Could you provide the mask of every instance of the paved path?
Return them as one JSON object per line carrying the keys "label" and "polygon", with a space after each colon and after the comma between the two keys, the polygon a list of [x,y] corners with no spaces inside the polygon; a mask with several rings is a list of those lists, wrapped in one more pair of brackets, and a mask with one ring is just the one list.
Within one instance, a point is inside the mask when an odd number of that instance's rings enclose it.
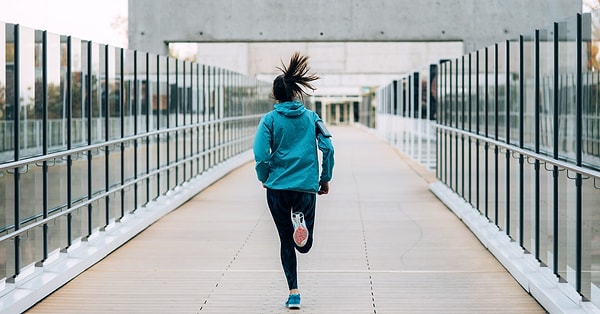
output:
{"label": "paved path", "polygon": [[545,313],[453,213],[449,210],[427,189],[434,178],[431,173],[420,168],[370,133],[354,127],[333,127],[332,132],[337,155],[330,195],[318,197],[314,247],[309,254],[299,256],[299,284],[302,295],[302,310],[289,311],[283,307],[288,291],[280,265],[277,234],[266,205],[264,191],[255,178],[252,162],[241,167],[150,227],[119,249],[31,309],[28,313],[359,313]]}

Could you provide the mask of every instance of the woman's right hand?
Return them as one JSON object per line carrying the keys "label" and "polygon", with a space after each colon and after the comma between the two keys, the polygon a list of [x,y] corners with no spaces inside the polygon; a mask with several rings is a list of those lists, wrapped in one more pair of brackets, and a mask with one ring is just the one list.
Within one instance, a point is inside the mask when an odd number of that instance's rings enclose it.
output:
{"label": "woman's right hand", "polygon": [[320,182],[319,185],[319,190],[317,194],[319,195],[328,194],[329,190],[329,183],[327,182]]}

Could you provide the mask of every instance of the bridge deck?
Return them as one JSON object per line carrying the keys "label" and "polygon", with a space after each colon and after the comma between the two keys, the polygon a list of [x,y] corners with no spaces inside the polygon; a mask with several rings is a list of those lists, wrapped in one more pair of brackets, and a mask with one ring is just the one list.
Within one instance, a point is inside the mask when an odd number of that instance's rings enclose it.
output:
{"label": "bridge deck", "polygon": [[[333,127],[336,162],[330,196],[318,196],[315,244],[309,254],[299,256],[299,284],[302,295],[302,313],[546,313],[523,289],[453,213],[444,206],[428,189],[428,183],[435,180],[432,174],[416,165],[368,132],[352,127]],[[249,163],[230,174],[152,226],[28,311],[32,313],[277,313],[289,311],[282,306],[287,297],[287,288],[279,260],[278,238],[265,201],[264,191],[255,178],[253,164]]]}

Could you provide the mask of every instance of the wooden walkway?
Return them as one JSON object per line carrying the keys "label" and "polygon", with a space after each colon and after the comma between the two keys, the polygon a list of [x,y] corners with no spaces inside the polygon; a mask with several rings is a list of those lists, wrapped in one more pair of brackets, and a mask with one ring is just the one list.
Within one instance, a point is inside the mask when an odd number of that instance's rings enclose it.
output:
{"label": "wooden walkway", "polygon": [[283,306],[288,292],[279,259],[279,245],[275,228],[266,205],[264,190],[256,180],[252,162],[241,167],[153,225],[106,258],[30,309],[28,313],[367,313],[545,313],[544,309],[523,289],[453,213],[428,190],[428,184],[434,180],[433,174],[417,166],[370,133],[354,127],[333,127],[336,162],[330,195],[318,197],[314,247],[309,254],[299,256],[299,286],[302,296],[302,310],[289,311]]}

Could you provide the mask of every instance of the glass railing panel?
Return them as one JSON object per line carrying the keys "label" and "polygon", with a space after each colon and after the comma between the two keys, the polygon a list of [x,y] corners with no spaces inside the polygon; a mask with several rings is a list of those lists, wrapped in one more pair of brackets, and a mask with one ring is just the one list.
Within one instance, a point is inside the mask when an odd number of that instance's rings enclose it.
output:
{"label": "glass railing panel", "polygon": [[12,153],[10,152],[12,145],[11,143],[12,139],[8,121],[10,120],[9,115],[10,103],[7,97],[7,71],[9,71],[8,67],[7,52],[10,54],[10,44],[7,40],[7,34],[12,27],[7,26],[5,23],[0,22],[0,163],[3,163],[13,158]]}
{"label": "glass railing panel", "polygon": [[476,133],[482,135],[487,136],[488,132],[487,127],[487,108],[489,100],[487,89],[489,84],[488,65],[488,61],[489,57],[488,48],[484,48],[476,52],[477,72],[478,74],[476,78],[475,85],[477,89],[476,93],[478,98],[476,110],[477,122]]}
{"label": "glass railing panel", "polygon": [[206,101],[207,109],[205,113],[206,129],[205,135],[206,147],[206,167],[209,168],[214,165],[214,158],[215,154],[213,150],[214,146],[215,132],[214,123],[216,111],[216,105],[215,74],[215,70],[212,66],[208,66],[207,65],[205,75]]}
{"label": "glass railing panel", "polygon": [[484,143],[480,142],[478,146],[476,142],[477,151],[475,153],[478,158],[478,162],[475,166],[478,171],[477,172],[478,177],[477,181],[479,182],[478,187],[478,197],[479,205],[477,208],[485,217],[489,219],[488,201],[489,191],[488,183],[489,165],[487,162],[488,155],[488,151],[487,147]]}
{"label": "glass railing panel", "polygon": [[[507,142],[519,147],[520,139],[521,116],[520,112],[521,104],[521,84],[522,80],[521,65],[521,40],[511,40],[507,42],[508,48],[507,50],[508,54],[507,59],[509,63],[507,67],[507,85],[509,89],[507,92],[507,111],[508,119],[506,125],[508,129],[507,134]],[[509,156],[505,156],[507,162],[507,166],[510,171],[510,178],[507,178],[508,186],[507,203],[508,207],[507,211],[509,218],[507,221],[508,226],[507,231],[512,239],[522,242],[521,225],[522,221],[521,214],[524,206],[521,206],[522,197],[521,188],[523,183],[519,174],[521,171],[519,157],[511,152],[509,152]]]}
{"label": "glass railing panel", "polygon": [[89,76],[88,83],[89,87],[90,107],[91,116],[90,127],[92,131],[89,135],[91,144],[105,141],[105,122],[104,124],[105,110],[103,104],[103,94],[102,92],[104,88],[103,83],[106,79],[103,75],[104,71],[103,67],[104,63],[101,59],[104,54],[104,50],[98,43],[89,42],[87,51],[89,58],[86,58],[88,69],[87,75]]}
{"label": "glass railing panel", "polygon": [[558,102],[557,106],[558,116],[558,123],[557,127],[558,135],[557,142],[558,146],[556,148],[560,157],[575,161],[576,155],[576,127],[577,95],[576,91],[577,81],[577,63],[578,57],[577,53],[578,49],[577,38],[577,17],[558,22],[558,86]]}
{"label": "glass railing panel", "polygon": [[[159,85],[158,56],[153,54],[148,54],[148,74],[149,82],[147,91],[150,103],[149,110],[150,115],[148,121],[148,131],[154,131],[158,130],[159,114],[161,110],[160,107],[161,104],[159,96]],[[159,147],[159,135],[153,135],[146,138],[148,145],[147,149],[149,154],[148,169],[148,174],[159,168],[159,161],[158,157],[160,152]],[[159,194],[158,185],[158,175],[154,175],[147,181],[148,195],[148,202],[157,198]]]}
{"label": "glass railing panel", "polygon": [[[19,143],[19,158],[22,159],[33,156],[42,154],[42,128],[41,124],[42,98],[42,69],[43,63],[41,59],[42,49],[42,40],[41,32],[37,32],[33,29],[21,26],[20,25],[19,30],[18,43],[19,47],[18,54],[18,60],[19,64],[17,68],[19,79],[18,91],[16,91],[18,99],[19,135],[18,139]],[[36,102],[38,105],[36,109]]]}
{"label": "glass railing panel", "polygon": [[[89,141],[88,118],[88,80],[89,75],[88,70],[88,42],[75,38],[71,38],[71,52],[71,80],[70,84],[71,94],[71,123],[70,127],[71,133],[71,147],[78,147],[86,145]],[[66,78],[66,62],[68,61],[67,48],[67,36],[61,36],[61,62],[65,65],[61,65],[64,75],[61,75],[61,86],[65,91],[68,85]],[[59,118],[59,121],[65,121]],[[63,134],[67,134],[66,130]]]}
{"label": "glass railing panel", "polygon": [[[504,41],[496,44],[496,51],[495,78],[496,94],[494,95],[495,101],[495,109],[494,116],[496,116],[494,128],[495,135],[498,140],[504,142],[508,142],[507,131],[507,109],[510,100],[509,87],[506,82],[511,78],[507,70],[507,55],[510,55],[509,46],[508,42]],[[510,210],[508,198],[510,190],[507,189],[510,178],[510,154],[504,149],[494,148],[494,160],[495,164],[494,177],[494,184],[497,191],[494,196],[495,200],[495,213],[496,217],[494,219],[496,223],[504,233],[509,234],[508,225],[509,210]],[[518,198],[517,194],[512,196]],[[512,185],[518,186],[517,183]]]}
{"label": "glass railing panel", "polygon": [[494,116],[497,116],[493,126],[496,138],[504,142],[507,142],[507,131],[506,127],[507,119],[507,109],[509,98],[507,80],[510,80],[510,73],[507,73],[507,55],[510,55],[510,51],[509,42],[503,41],[496,44],[496,50],[495,54],[496,62],[494,72],[495,72],[494,83],[496,93],[494,96]]}
{"label": "glass railing panel", "polygon": [[191,156],[195,156],[195,159],[191,162],[190,177],[193,177],[196,172],[196,174],[201,172],[200,162],[201,142],[200,132],[201,128],[198,124],[201,120],[201,93],[199,93],[201,84],[201,67],[197,64],[191,62],[189,66],[190,88],[190,94],[188,98],[190,117],[189,123],[197,126],[190,130],[190,139],[189,137],[190,146],[189,151]]}
{"label": "glass railing panel", "polygon": [[[136,126],[138,113],[134,98],[135,94],[135,72],[134,74],[135,65],[134,52],[130,50],[124,50],[123,53],[122,65],[119,69],[117,76],[121,81],[122,95],[121,99],[122,103],[122,138],[134,135]],[[127,141],[122,144],[122,149],[123,153],[122,160],[122,182],[126,183],[135,179],[136,171],[137,153],[136,145],[139,141]],[[132,212],[136,207],[134,198],[136,191],[136,186],[131,186],[122,193],[123,201],[123,213]]]}
{"label": "glass railing panel", "polygon": [[105,54],[103,60],[106,65],[106,69],[102,72],[107,81],[104,84],[103,97],[106,97],[108,124],[108,139],[118,139],[121,135],[120,115],[121,113],[121,81],[120,73],[121,59],[120,48],[109,46],[104,46]]}
{"label": "glass railing panel", "polygon": [[[148,67],[149,59],[147,53],[136,52],[136,72],[134,73],[137,86],[134,84],[135,91],[134,96],[136,111],[138,115],[136,127],[136,135],[150,131],[151,116],[152,112],[151,108],[150,80],[149,68]],[[135,167],[137,167],[137,174],[138,178],[148,173],[150,168],[149,160],[150,160],[149,148],[150,144],[150,137],[144,137],[138,140],[136,152],[137,154]],[[137,184],[137,208],[142,205],[150,201],[149,193],[149,187],[148,183],[151,179],[146,179]]]}
{"label": "glass railing panel", "polygon": [[[92,187],[91,196],[93,197],[104,193],[107,189],[107,172],[110,170],[106,168],[107,159],[110,155],[107,151],[108,147],[92,151],[92,157],[91,164],[92,162],[90,177]],[[106,198],[102,198],[94,203],[92,207],[92,212],[89,217],[91,221],[89,230],[93,232],[97,231],[106,225],[107,207]]]}
{"label": "glass railing panel", "polygon": [[[522,111],[523,137],[521,140],[524,147],[535,152],[536,138],[537,134],[536,129],[537,121],[536,108],[536,94],[539,95],[536,91],[536,76],[539,69],[537,66],[537,43],[536,39],[539,35],[538,31],[523,35],[523,89],[522,93],[523,98]],[[525,157],[523,168],[523,235],[522,242],[523,248],[535,256],[537,251],[536,232],[537,228],[536,219],[536,208],[537,204],[536,195],[536,173],[534,160]]]}
{"label": "glass railing panel", "polygon": [[521,121],[520,115],[521,101],[521,84],[522,75],[520,70],[521,68],[521,44],[520,40],[512,40],[508,42],[509,46],[508,50],[509,54],[508,78],[507,80],[510,91],[508,94],[509,99],[508,106],[508,110],[509,120],[507,124],[509,128],[508,137],[508,142],[514,145],[519,145],[520,131],[519,133]]}
{"label": "glass railing panel", "polygon": [[[183,93],[184,87],[184,67],[182,61],[175,59],[170,59],[172,67],[170,76],[172,79],[170,82],[170,107],[172,108],[170,114],[172,128],[176,128],[184,125],[184,119],[185,115],[184,108],[184,97]],[[177,130],[171,133],[170,146],[171,164],[177,163],[184,158],[183,147],[184,131]],[[183,182],[183,165],[173,166],[171,183],[172,182],[171,189]]]}
{"label": "glass railing panel", "polygon": [[[578,29],[577,16],[557,23],[558,29],[558,101],[556,108],[558,116],[555,134],[556,138],[554,143],[553,152],[554,157],[566,158],[572,162],[576,160],[577,138],[577,77],[578,69],[577,65],[578,55],[577,33]],[[556,266],[558,275],[567,280],[575,290],[578,284],[577,274],[579,270],[577,250],[578,233],[577,218],[577,192],[575,174],[560,168],[559,175],[555,183],[558,188],[557,203],[558,213],[557,218],[558,232],[555,236],[558,257]]]}
{"label": "glass railing panel", "polygon": [[[159,109],[157,113],[158,115],[158,130],[166,130],[171,124],[169,112],[171,111],[169,99],[170,91],[169,73],[170,58],[165,56],[158,56],[158,91]],[[171,170],[166,168],[172,160],[171,149],[171,135],[168,131],[160,134],[159,137],[157,157],[159,163],[159,168],[167,169],[159,174],[158,191],[160,196],[170,190],[171,184],[173,182],[170,177]]]}
{"label": "glass railing panel", "polygon": [[[496,112],[498,83],[497,72],[498,71],[496,62],[501,58],[496,44],[485,48],[484,59],[484,71],[483,88],[482,93],[484,98],[483,107],[484,122],[483,127],[485,136],[494,139],[496,138]],[[497,151],[495,146],[486,143],[483,147],[483,157],[484,169],[483,184],[485,199],[485,215],[491,221],[496,223],[498,218],[497,205],[496,181],[497,169]]]}
{"label": "glass railing panel", "polygon": [[[123,56],[120,48],[109,46],[108,45],[106,59],[108,71],[107,76],[108,80],[107,85],[107,95],[109,131],[108,141],[122,138],[124,130],[123,103],[122,68]],[[121,144],[110,145],[107,150],[108,156],[108,189],[112,189],[121,186],[124,180],[121,175],[124,174],[124,166],[125,142],[122,146]],[[121,192],[116,192],[107,199],[106,219],[105,223],[108,225],[119,218],[123,210],[121,201],[123,196]]]}
{"label": "glass railing panel", "polygon": [[554,192],[553,167],[542,163],[540,169],[539,175],[540,211],[539,215],[540,219],[539,232],[539,258],[543,265],[547,266],[551,269],[554,269],[554,242],[555,238],[554,229],[554,221],[555,217],[553,208],[554,200]]}
{"label": "glass railing panel", "polygon": [[557,183],[558,190],[557,201],[558,213],[556,217],[557,232],[553,232],[555,235],[557,257],[556,266],[558,276],[566,280],[575,289],[577,282],[577,278],[576,271],[578,270],[577,261],[577,234],[576,217],[577,213],[576,206],[576,174],[559,167]]}
{"label": "glass railing panel", "polygon": [[554,127],[553,117],[554,109],[554,94],[555,90],[554,77],[554,31],[553,27],[545,28],[539,30],[539,88],[538,92],[539,98],[539,118],[540,130],[539,134],[540,148],[541,152],[552,155],[552,147]]}
{"label": "glass railing panel", "polygon": [[600,179],[585,177],[583,181],[582,192],[582,244],[581,293],[598,306],[600,304],[600,300],[597,294],[600,288],[600,227],[600,205]]}
{"label": "glass railing panel", "polygon": [[535,150],[536,127],[536,90],[535,79],[538,68],[536,68],[536,33],[532,32],[523,36],[523,106],[522,110],[523,112],[523,146],[531,150]]}
{"label": "glass railing panel", "polygon": [[15,121],[16,117],[15,110],[16,97],[15,90],[15,38],[16,25],[12,24],[3,24],[5,33],[5,46],[4,55],[5,57],[2,61],[4,65],[3,69],[5,73],[5,91],[4,95],[5,101],[3,110],[4,112],[4,119],[2,128],[3,136],[2,162],[15,161],[15,145],[16,141],[15,130]]}
{"label": "glass railing panel", "polygon": [[522,212],[523,220],[523,235],[521,240],[522,246],[525,250],[535,256],[536,252],[536,219],[536,215],[535,206],[536,202],[535,195],[536,195],[535,190],[536,175],[535,166],[532,159],[526,158],[525,157],[523,167],[523,214]]}
{"label": "glass railing panel", "polygon": [[[581,155],[583,164],[597,169],[600,165],[600,55],[600,11],[596,11],[582,16],[582,75],[582,136]],[[600,306],[600,298],[598,293],[600,288],[600,227],[600,205],[600,179],[584,177],[582,187],[582,247],[581,292],[584,296],[588,296],[595,305]]]}
{"label": "glass railing panel", "polygon": [[592,166],[598,169],[600,162],[600,11],[595,11],[590,14],[584,14],[582,18],[583,20],[582,56],[583,60],[582,64],[583,78],[583,96],[582,137],[582,160],[584,164]]}
{"label": "glass railing panel", "polygon": [[[43,260],[43,232],[42,228],[35,228],[26,232],[19,238],[20,254],[20,265],[21,269],[25,267],[31,267],[38,261]],[[13,258],[11,253],[8,258]]]}

